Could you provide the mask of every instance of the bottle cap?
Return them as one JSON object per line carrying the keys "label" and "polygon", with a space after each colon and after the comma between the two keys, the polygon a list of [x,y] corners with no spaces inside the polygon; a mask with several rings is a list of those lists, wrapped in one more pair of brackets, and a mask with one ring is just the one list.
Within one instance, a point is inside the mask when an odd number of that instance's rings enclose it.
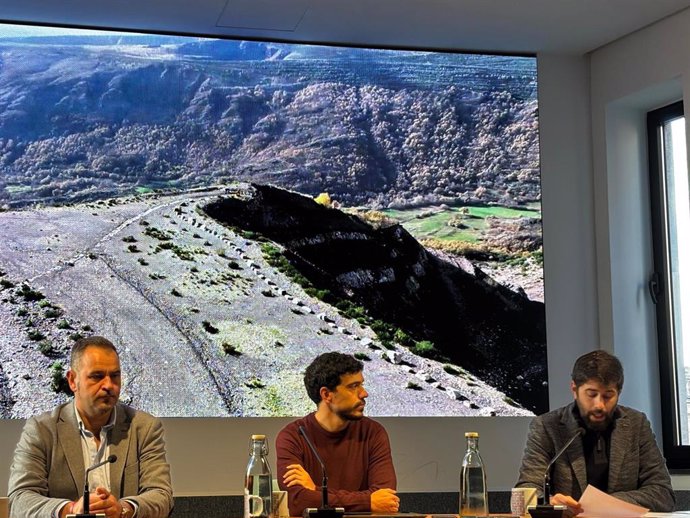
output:
{"label": "bottle cap", "polygon": [[265,440],[267,436],[259,434],[254,434],[256,435],[252,435],[251,438],[253,440]]}
{"label": "bottle cap", "polygon": [[465,435],[466,438],[477,438],[479,437],[479,433],[477,432],[466,432]]}

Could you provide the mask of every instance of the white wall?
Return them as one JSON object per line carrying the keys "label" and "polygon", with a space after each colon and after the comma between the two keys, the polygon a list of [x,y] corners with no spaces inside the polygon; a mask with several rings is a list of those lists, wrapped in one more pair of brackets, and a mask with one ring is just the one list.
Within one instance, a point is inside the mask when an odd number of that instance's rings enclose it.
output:
{"label": "white wall", "polygon": [[545,267],[545,291],[550,391],[550,406],[554,408],[572,401],[568,388],[572,366],[577,357],[599,346],[598,338],[596,274],[591,166],[589,75],[589,58],[552,55],[538,55],[538,64],[541,160],[542,169],[543,227]]}
{"label": "white wall", "polygon": [[[510,488],[517,477],[517,467],[530,418],[381,418],[390,435],[399,491],[410,492],[458,491],[459,467],[465,447],[464,431],[480,432],[480,449],[486,463],[490,484],[494,488]],[[272,443],[279,429],[291,419],[201,419],[197,420],[171,419],[165,420],[175,490],[178,495],[224,494],[240,494],[249,450],[249,436],[253,433],[267,433]],[[270,465],[276,467],[274,454],[271,450]],[[190,436],[199,439],[197,444],[190,443]]]}
{"label": "white wall", "polygon": [[[653,269],[651,237],[645,115],[647,111],[683,98],[687,101],[690,88],[688,69],[690,62],[690,9],[595,51],[591,56],[592,125],[597,264],[599,300],[600,341],[604,347],[615,352],[625,364],[626,381],[621,402],[644,410],[648,414],[658,437],[661,430],[657,345],[654,308],[648,295],[647,282]],[[674,488],[690,487],[688,477],[674,477]]]}
{"label": "white wall", "polygon": [[[476,431],[480,432],[480,449],[486,464],[491,489],[509,489],[515,481],[530,418],[380,418],[390,435],[399,488],[403,492],[458,491],[459,467],[465,447],[464,431]],[[254,433],[265,433],[269,437],[271,449],[277,432],[291,419],[278,418],[198,419],[169,418],[163,420],[166,433],[168,459],[171,465],[174,490],[177,496],[218,495],[241,494],[243,481],[249,450],[249,436]],[[0,461],[4,467],[0,475],[0,494],[6,494],[8,473],[14,447],[24,422],[17,420],[0,421]],[[270,451],[270,465],[275,467],[275,453]]]}

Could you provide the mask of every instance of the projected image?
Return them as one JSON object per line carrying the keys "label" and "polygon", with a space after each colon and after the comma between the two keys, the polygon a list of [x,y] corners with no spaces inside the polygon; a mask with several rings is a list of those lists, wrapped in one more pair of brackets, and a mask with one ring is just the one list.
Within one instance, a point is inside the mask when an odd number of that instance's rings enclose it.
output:
{"label": "projected image", "polygon": [[535,58],[337,47],[8,26],[0,29],[0,417],[23,418],[48,409],[69,398],[64,375],[72,342],[87,333],[107,336],[119,347],[124,374],[123,401],[160,416],[296,416],[315,409],[302,387],[303,369],[316,355],[330,350],[351,353],[364,362],[369,416],[528,415],[548,409]]}

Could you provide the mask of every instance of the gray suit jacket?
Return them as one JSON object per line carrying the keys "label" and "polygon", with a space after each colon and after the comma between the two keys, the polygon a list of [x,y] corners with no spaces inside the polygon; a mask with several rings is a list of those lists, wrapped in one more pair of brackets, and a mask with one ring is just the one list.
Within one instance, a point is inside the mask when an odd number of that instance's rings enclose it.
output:
{"label": "gray suit jacket", "polygon": [[[608,493],[622,500],[643,506],[657,512],[670,512],[674,509],[675,498],[665,460],[659,450],[649,423],[645,415],[639,411],[619,405],[615,411],[615,424],[611,436],[609,466]],[[580,426],[573,412],[574,402],[569,405],[537,417],[532,420],[516,487],[536,487],[541,496],[546,467],[555,454],[577,431]],[[587,485],[586,466],[582,443],[581,439],[574,441],[552,468],[552,492],[566,494],[578,501]]]}
{"label": "gray suit jacket", "polygon": [[[83,492],[85,470],[81,442],[73,401],[56,408],[51,412],[30,418],[26,423],[15,451],[10,473],[8,492],[11,517],[24,518],[50,518],[51,514],[65,500],[76,500]],[[137,518],[163,518],[169,515],[173,504],[169,465],[166,460],[162,424],[158,418],[118,403],[116,421],[110,435],[110,454],[117,455],[117,461],[110,465],[111,493],[119,498],[126,497],[138,505]]]}

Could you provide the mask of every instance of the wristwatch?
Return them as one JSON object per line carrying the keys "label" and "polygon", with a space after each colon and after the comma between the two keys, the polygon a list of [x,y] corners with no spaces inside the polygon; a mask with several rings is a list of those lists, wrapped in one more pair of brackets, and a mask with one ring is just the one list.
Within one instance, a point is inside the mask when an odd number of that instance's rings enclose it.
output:
{"label": "wristwatch", "polygon": [[133,512],[129,504],[125,504],[124,500],[121,503],[121,509],[120,518],[130,518],[133,516]]}

